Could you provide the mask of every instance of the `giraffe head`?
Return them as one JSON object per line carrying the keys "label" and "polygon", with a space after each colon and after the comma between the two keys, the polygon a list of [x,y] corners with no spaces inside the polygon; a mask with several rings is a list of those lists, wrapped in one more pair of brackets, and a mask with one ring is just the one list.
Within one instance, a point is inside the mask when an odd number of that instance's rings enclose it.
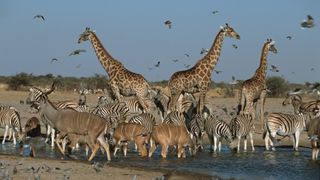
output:
{"label": "giraffe head", "polygon": [[268,51],[272,52],[276,54],[277,52],[277,50],[274,44],[275,44],[275,41],[272,41],[272,39],[267,39],[267,41]]}
{"label": "giraffe head", "polygon": [[81,34],[80,35],[79,40],[78,38],[78,43],[81,43],[85,41],[89,40],[89,37],[93,31],[89,29],[91,28],[87,27],[86,27],[85,31]]}
{"label": "giraffe head", "polygon": [[237,39],[240,39],[240,35],[231,27],[228,25],[228,24],[227,22],[225,27],[222,27],[221,25],[221,29],[225,34],[225,36]]}

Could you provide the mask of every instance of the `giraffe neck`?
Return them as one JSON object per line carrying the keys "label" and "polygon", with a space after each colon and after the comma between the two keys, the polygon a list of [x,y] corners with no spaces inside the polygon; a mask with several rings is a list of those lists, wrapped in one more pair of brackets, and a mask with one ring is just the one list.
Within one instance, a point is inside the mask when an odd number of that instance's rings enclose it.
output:
{"label": "giraffe neck", "polygon": [[256,71],[254,76],[257,78],[262,79],[260,80],[265,80],[266,76],[267,68],[267,58],[268,48],[267,44],[268,43],[264,44],[262,51],[260,62],[260,64]]}
{"label": "giraffe neck", "polygon": [[89,37],[89,38],[95,51],[96,55],[98,58],[101,64],[109,76],[110,77],[114,76],[116,71],[118,71],[118,69],[123,67],[122,63],[113,58],[107,51],[96,35],[93,31]]}
{"label": "giraffe neck", "polygon": [[225,34],[226,33],[222,30],[221,29],[215,38],[215,39],[210,49],[206,55],[205,56],[205,57],[200,60],[197,64],[198,65],[205,64],[205,68],[208,69],[208,73],[210,73],[211,74],[213,70],[219,59],[223,42],[224,40]]}

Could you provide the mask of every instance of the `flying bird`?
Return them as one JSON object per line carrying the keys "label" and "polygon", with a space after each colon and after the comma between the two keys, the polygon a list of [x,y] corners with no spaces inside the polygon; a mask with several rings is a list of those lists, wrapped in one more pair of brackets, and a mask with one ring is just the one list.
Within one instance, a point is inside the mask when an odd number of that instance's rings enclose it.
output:
{"label": "flying bird", "polygon": [[159,67],[160,65],[160,61],[158,61],[157,64],[153,65],[156,67]]}
{"label": "flying bird", "polygon": [[185,53],[184,55],[189,58],[191,56],[189,54]]}
{"label": "flying bird", "polygon": [[218,74],[222,73],[224,71],[214,70],[215,73]]}
{"label": "flying bird", "polygon": [[270,71],[275,72],[279,72],[278,68],[274,65],[271,65],[271,67]]}
{"label": "flying bird", "polygon": [[82,67],[81,66],[81,64],[79,64],[75,67],[78,68]]}
{"label": "flying bird", "polygon": [[292,39],[292,36],[286,36],[287,39],[290,40]]}
{"label": "flying bird", "polygon": [[309,69],[312,71],[313,71],[316,69],[314,68]]}
{"label": "flying bird", "polygon": [[187,68],[189,68],[191,65],[190,64],[186,65],[186,64],[183,65]]}
{"label": "flying bird", "polygon": [[234,76],[232,76],[232,81],[228,83],[232,85],[238,84],[238,80],[236,80]]}
{"label": "flying bird", "polygon": [[44,22],[45,19],[43,15],[37,14],[39,15],[35,15],[33,19],[37,19],[35,18],[42,19]]}
{"label": "flying bird", "polygon": [[236,49],[239,47],[235,44],[232,44],[232,47]]}
{"label": "flying bird", "polygon": [[211,12],[213,13],[211,14],[218,14],[220,12],[216,10]]}
{"label": "flying bird", "polygon": [[289,92],[289,94],[293,94],[291,95],[296,94],[300,94],[304,91],[300,88],[295,88],[294,90]]}
{"label": "flying bird", "polygon": [[172,61],[176,63],[176,62],[180,61],[177,59],[173,59]]}
{"label": "flying bird", "polygon": [[313,17],[311,15],[307,15],[307,20],[303,20],[300,26],[304,29],[305,28],[311,28],[315,26]]}
{"label": "flying bird", "polygon": [[52,58],[50,63],[52,64],[54,61],[58,61],[58,59],[56,58]]}
{"label": "flying bird", "polygon": [[165,26],[169,26],[168,27],[170,30],[172,26],[172,22],[169,20],[168,20],[164,22]]}
{"label": "flying bird", "polygon": [[204,54],[208,53],[209,50],[204,48],[202,48],[200,54]]}
{"label": "flying bird", "polygon": [[75,50],[69,54],[69,56],[76,55],[78,55],[83,52],[86,52],[86,50],[82,49],[79,49]]}

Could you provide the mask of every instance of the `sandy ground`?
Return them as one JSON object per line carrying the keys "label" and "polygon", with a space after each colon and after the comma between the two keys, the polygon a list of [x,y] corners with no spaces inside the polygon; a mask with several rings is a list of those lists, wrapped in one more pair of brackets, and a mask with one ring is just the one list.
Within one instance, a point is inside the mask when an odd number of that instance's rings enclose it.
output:
{"label": "sandy ground", "polygon": [[[71,179],[88,179],[89,177],[93,179],[151,179],[162,176],[169,173],[170,175],[170,179],[208,179],[208,177],[204,176],[188,174],[182,174],[153,170],[146,170],[134,168],[112,167],[112,164],[104,165],[98,173],[94,170],[89,162],[79,162],[64,160],[41,159],[35,158],[24,158],[22,166],[17,164],[23,157],[0,155],[0,164],[7,164],[7,168],[9,175],[15,179],[28,179],[30,176],[30,180],[34,176],[30,168],[33,167],[36,169],[40,167],[39,172],[41,179],[61,179],[65,176],[69,176],[70,174]],[[19,102],[25,100],[28,94],[28,92],[0,91],[0,105],[10,105],[15,107],[20,111],[22,127],[23,126],[30,117],[37,116],[28,112],[28,105]],[[284,98],[268,98],[266,102],[266,112],[285,112],[292,113],[292,106],[283,107],[281,104]],[[208,98],[208,103],[211,106],[224,106],[230,109],[236,106],[237,102],[237,98],[214,98],[210,96]],[[52,101],[65,100],[70,100],[77,101],[79,95],[75,93],[70,93],[56,92],[49,96]],[[264,146],[264,142],[262,138],[262,132],[260,129],[261,125],[259,121],[255,123],[256,128],[256,132],[254,136],[254,144],[258,146]],[[91,107],[96,105],[98,97],[103,94],[96,94],[94,95],[87,95],[87,104]],[[310,147],[307,137],[306,132],[303,132],[300,138],[300,146]],[[292,139],[284,138],[281,145],[288,146],[292,146]],[[44,164],[48,165],[52,169],[51,172],[47,172],[47,169]],[[13,170],[16,165],[18,171],[15,175]],[[0,129],[0,136],[4,134],[4,129]],[[0,180],[1,178],[1,173],[6,172],[0,169]],[[44,133],[44,129],[42,126],[42,133]]]}

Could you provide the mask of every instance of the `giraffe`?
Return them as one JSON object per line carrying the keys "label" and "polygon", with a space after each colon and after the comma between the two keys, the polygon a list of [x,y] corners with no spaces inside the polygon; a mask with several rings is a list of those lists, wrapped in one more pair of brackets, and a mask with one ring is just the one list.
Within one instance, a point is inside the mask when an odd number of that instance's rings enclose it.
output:
{"label": "giraffe", "polygon": [[266,79],[267,63],[267,55],[269,51],[274,53],[276,54],[277,53],[277,49],[276,49],[274,44],[275,42],[270,39],[267,39],[263,46],[262,51],[259,67],[256,70],[254,76],[249,79],[243,82],[242,87],[240,93],[238,107],[238,114],[241,112],[245,114],[251,114],[253,118],[254,119],[255,119],[255,115],[257,102],[260,98],[260,118],[262,125],[262,130],[264,127],[264,108],[267,91]]}
{"label": "giraffe", "polygon": [[196,93],[200,93],[199,100],[200,101],[198,110],[197,110],[199,114],[202,113],[206,94],[211,83],[211,75],[213,70],[219,59],[220,53],[224,38],[226,36],[237,39],[240,39],[240,35],[234,31],[235,30],[226,23],[226,27],[222,27],[216,36],[212,46],[208,52],[202,59],[198,60],[194,66],[189,69],[181,71],[175,72],[171,77],[168,83],[169,88],[171,93],[171,97],[169,105],[169,111],[173,111],[177,108],[176,106],[179,96],[187,92],[192,94]]}
{"label": "giraffe", "polygon": [[132,72],[125,68],[123,64],[111,56],[104,47],[94,31],[87,27],[83,33],[79,36],[78,44],[88,40],[91,42],[96,54],[96,55],[109,77],[109,82],[112,92],[118,101],[122,101],[121,100],[123,96],[128,96],[135,95],[143,108],[144,111],[148,111],[148,103],[146,102],[148,93],[151,88],[149,84],[145,78],[140,74]]}

